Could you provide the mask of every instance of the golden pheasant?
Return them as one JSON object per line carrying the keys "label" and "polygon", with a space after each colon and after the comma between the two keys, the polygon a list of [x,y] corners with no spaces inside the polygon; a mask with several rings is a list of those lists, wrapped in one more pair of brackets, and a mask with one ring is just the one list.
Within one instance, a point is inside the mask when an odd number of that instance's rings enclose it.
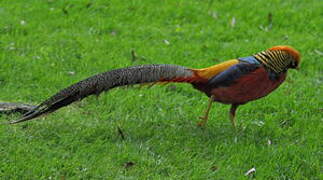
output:
{"label": "golden pheasant", "polygon": [[13,124],[33,119],[39,116],[53,112],[60,108],[82,99],[90,95],[98,95],[102,92],[116,87],[128,85],[148,83],[165,82],[190,83],[198,90],[205,93],[210,98],[208,106],[204,115],[199,123],[202,127],[207,121],[212,102],[215,101],[226,104],[231,104],[230,113],[230,119],[233,126],[236,127],[235,118],[235,113],[238,106],[265,96],[272,92],[285,80],[288,69],[298,69],[300,62],[300,53],[291,47],[287,46],[276,46],[250,56],[229,60],[224,62],[207,68],[199,69],[188,68],[176,65],[168,65],[164,64],[158,65],[145,65],[135,66],[113,70],[95,75],[74,84],[60,91],[43,102],[35,108],[25,114],[19,119],[9,123]]}

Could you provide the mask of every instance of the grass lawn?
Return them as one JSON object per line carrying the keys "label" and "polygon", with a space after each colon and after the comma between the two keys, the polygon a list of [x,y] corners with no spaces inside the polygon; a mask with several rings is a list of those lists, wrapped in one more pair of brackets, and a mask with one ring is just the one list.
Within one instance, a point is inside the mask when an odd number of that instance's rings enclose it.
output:
{"label": "grass lawn", "polygon": [[[208,98],[187,84],[172,84],[147,88],[137,87],[119,88],[103,94],[99,98],[90,97],[37,120],[15,125],[0,125],[0,179],[251,179],[323,179],[322,167],[323,59],[323,0],[276,0],[260,1],[244,0],[236,1],[214,0],[175,0],[124,0],[72,1],[38,0],[23,1],[19,0],[1,0],[0,8],[0,102],[21,102],[37,104],[62,88],[97,73],[117,68],[141,64],[175,64],[197,68],[207,67],[225,60],[251,55],[275,45],[288,44],[299,50],[302,55],[301,71],[291,70],[285,83],[278,89],[267,97],[247,104],[239,108],[237,116],[239,131],[235,133],[228,118],[229,105],[214,104],[208,125],[204,129],[196,126],[199,117],[207,106]],[[9,115],[0,115],[0,122],[5,122],[19,118],[19,113]],[[249,176],[244,175],[250,168],[255,168],[256,172]],[[131,50],[137,54],[137,59],[132,61]],[[124,140],[120,134],[118,129],[124,133]]]}

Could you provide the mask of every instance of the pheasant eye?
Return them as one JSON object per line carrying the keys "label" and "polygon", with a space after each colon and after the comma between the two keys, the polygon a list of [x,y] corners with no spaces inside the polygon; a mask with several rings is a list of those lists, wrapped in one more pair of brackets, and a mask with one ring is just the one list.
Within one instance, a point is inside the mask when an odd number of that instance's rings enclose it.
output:
{"label": "pheasant eye", "polygon": [[292,61],[290,66],[292,67],[290,68],[297,68],[298,65],[296,61],[292,60],[294,61]]}

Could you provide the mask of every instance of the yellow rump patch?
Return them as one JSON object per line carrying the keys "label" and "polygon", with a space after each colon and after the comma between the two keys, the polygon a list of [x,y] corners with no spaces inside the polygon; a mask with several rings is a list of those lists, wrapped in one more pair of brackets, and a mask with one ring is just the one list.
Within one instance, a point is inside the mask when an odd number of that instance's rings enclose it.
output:
{"label": "yellow rump patch", "polygon": [[209,79],[214,76],[224,71],[230,67],[234,65],[239,63],[240,62],[236,59],[232,59],[219,64],[214,65],[207,68],[197,69],[192,69],[198,76],[204,79]]}

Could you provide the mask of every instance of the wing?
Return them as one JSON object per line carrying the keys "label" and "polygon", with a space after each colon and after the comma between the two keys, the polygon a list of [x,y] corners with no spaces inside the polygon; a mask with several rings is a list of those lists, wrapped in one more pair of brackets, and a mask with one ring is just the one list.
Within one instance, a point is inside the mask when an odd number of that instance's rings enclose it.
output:
{"label": "wing", "polygon": [[239,63],[233,65],[224,71],[216,75],[209,79],[208,83],[208,87],[209,86],[213,88],[218,87],[225,87],[229,86],[237,80],[242,77],[250,73],[251,73],[260,67],[261,67],[261,65],[258,61],[254,61],[255,59],[251,56],[252,57],[240,58],[239,61],[240,59]]}

